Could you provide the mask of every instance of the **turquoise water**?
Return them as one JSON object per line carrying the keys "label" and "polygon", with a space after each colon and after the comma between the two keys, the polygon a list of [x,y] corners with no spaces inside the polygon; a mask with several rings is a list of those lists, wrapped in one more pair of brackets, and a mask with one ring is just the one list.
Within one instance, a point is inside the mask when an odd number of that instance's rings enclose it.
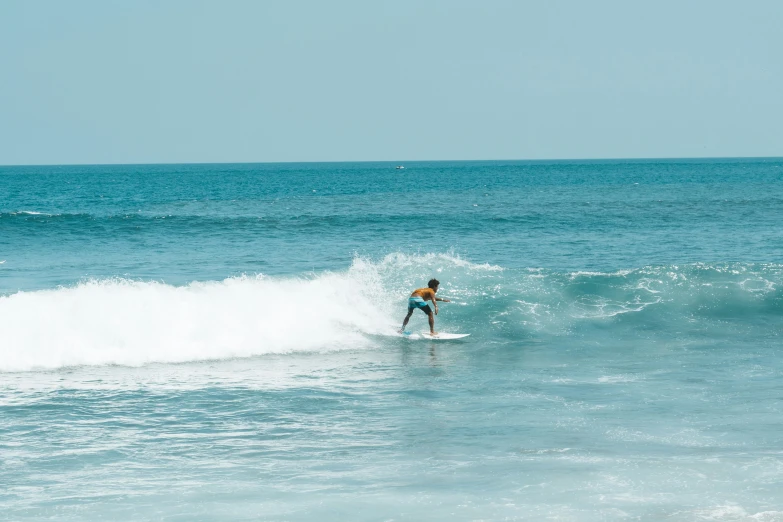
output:
{"label": "turquoise water", "polygon": [[[780,356],[783,319],[783,159],[745,160],[407,163],[401,171],[386,163],[0,167],[0,513],[9,520],[159,520],[783,520],[783,363]],[[454,343],[396,337],[410,291],[433,276],[442,282],[438,330],[472,334]],[[409,329],[426,330],[426,315],[416,312]]]}

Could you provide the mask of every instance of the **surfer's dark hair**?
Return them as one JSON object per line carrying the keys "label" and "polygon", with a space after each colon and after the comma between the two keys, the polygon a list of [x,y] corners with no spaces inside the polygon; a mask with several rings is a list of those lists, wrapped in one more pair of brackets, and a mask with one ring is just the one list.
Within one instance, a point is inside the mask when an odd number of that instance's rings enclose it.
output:
{"label": "surfer's dark hair", "polygon": [[431,279],[430,281],[429,279],[428,286],[429,288],[433,289],[439,285],[441,283],[436,279]]}

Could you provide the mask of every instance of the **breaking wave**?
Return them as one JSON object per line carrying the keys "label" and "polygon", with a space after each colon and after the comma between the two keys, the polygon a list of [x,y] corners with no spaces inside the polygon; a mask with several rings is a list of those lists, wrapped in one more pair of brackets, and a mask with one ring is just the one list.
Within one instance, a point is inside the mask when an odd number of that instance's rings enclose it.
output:
{"label": "breaking wave", "polygon": [[[171,363],[289,353],[371,348],[378,345],[378,336],[390,336],[405,314],[405,301],[411,289],[425,284],[431,276],[442,281],[440,294],[455,301],[442,307],[438,325],[448,331],[468,331],[477,342],[551,336],[569,336],[585,328],[599,327],[627,333],[693,327],[704,328],[717,323],[781,329],[783,265],[726,264],[647,267],[610,273],[590,272],[559,272],[542,269],[514,270],[487,264],[475,264],[448,254],[405,255],[393,253],[380,260],[356,258],[346,271],[285,277],[247,276],[175,286],[160,282],[119,279],[89,280],[72,287],[15,293],[0,298],[0,371],[22,371],[84,365],[141,365],[154,362]],[[424,314],[415,315],[413,327],[426,325]]]}

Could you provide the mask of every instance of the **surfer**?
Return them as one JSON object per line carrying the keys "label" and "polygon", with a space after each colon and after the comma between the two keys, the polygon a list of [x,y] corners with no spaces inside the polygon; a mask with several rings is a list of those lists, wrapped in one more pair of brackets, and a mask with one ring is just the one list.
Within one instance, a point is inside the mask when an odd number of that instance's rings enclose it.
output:
{"label": "surfer", "polygon": [[[428,283],[428,287],[414,290],[408,300],[408,311],[399,333],[403,332],[415,308],[420,309],[428,315],[430,330],[430,335],[438,335],[434,330],[434,316],[438,314],[438,310],[437,301],[450,302],[448,299],[439,298],[435,295],[438,290],[439,282],[437,279],[431,279]],[[432,310],[426,301],[431,301],[434,307],[434,315]]]}

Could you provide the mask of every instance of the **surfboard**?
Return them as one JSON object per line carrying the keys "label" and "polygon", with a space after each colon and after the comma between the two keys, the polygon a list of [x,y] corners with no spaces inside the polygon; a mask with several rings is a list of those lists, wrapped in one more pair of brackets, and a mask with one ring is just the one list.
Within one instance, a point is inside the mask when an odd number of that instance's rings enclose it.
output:
{"label": "surfboard", "polygon": [[406,331],[401,334],[402,336],[410,339],[435,340],[453,340],[462,339],[467,337],[471,334],[460,334],[441,332],[435,335],[431,335],[427,332],[415,333]]}

